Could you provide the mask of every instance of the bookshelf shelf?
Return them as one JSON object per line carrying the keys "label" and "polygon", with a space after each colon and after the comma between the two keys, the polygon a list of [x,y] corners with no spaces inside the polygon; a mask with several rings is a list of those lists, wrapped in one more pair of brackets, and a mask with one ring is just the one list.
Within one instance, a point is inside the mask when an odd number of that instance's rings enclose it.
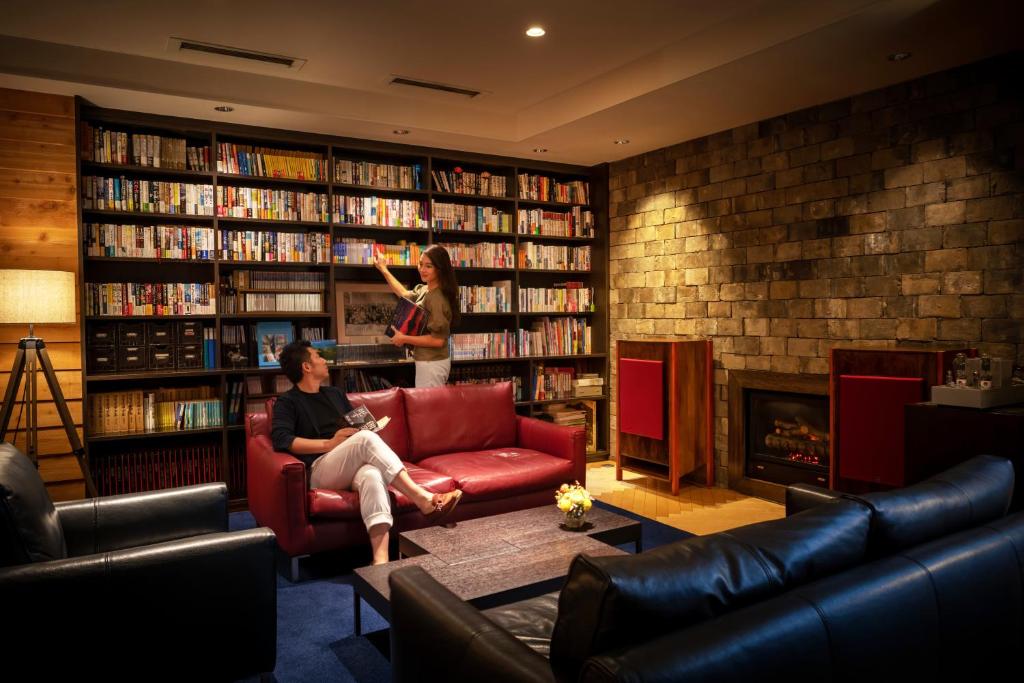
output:
{"label": "bookshelf shelf", "polygon": [[445,239],[455,239],[471,237],[472,238],[495,238],[505,240],[513,240],[517,234],[510,232],[494,232],[482,231],[460,230],[452,230],[434,229],[434,233]]}
{"label": "bookshelf shelf", "polygon": [[81,212],[85,215],[121,219],[117,221],[105,221],[109,222],[123,222],[142,219],[177,222],[184,221],[193,221],[212,222],[216,217],[212,215],[183,214],[144,212],[134,212],[115,210],[83,208]]}
{"label": "bookshelf shelf", "polygon": [[530,233],[518,233],[517,236],[520,240],[526,241],[547,240],[562,242],[590,243],[594,242],[595,238],[591,237],[565,236],[557,235],[545,235]]}
{"label": "bookshelf shelf", "polygon": [[86,436],[86,442],[104,442],[179,436],[185,435],[202,434],[209,434],[221,432],[223,428],[222,426],[211,427],[198,429],[172,429],[131,432],[121,432],[92,435]]}
{"label": "bookshelf shelf", "polygon": [[[83,372],[83,404],[96,392],[210,389],[221,398],[225,426],[206,429],[96,435],[85,440],[91,456],[147,451],[146,440],[158,437],[152,449],[179,455],[183,468],[196,441],[216,443],[212,457],[234,503],[246,500],[244,412],[270,396],[279,367],[229,367],[233,362],[256,363],[255,335],[275,333],[277,326],[290,322],[293,337],[338,338],[338,296],[345,284],[384,285],[372,264],[332,263],[335,240],[346,238],[382,244],[415,243],[422,249],[437,243],[457,245],[461,261],[513,257],[526,241],[536,243],[536,254],[583,250],[591,253],[542,261],[531,254],[532,263],[591,263],[591,271],[509,267],[455,266],[460,285],[490,288],[495,280],[511,283],[506,295],[516,308],[521,288],[550,289],[562,280],[578,280],[593,291],[594,311],[483,311],[466,313],[458,334],[486,334],[532,328],[547,316],[553,329],[570,318],[585,320],[595,353],[453,360],[452,382],[474,382],[512,376],[528,397],[530,382],[541,367],[608,377],[607,166],[584,167],[381,142],[359,142],[343,138],[101,109],[79,102],[78,121],[121,135],[119,156],[94,156],[100,158],[138,159],[133,133],[158,134],[173,141],[166,149],[209,157],[211,171],[197,171],[80,161],[81,176],[180,182],[213,187],[215,202],[223,188],[250,188],[318,194],[327,197],[327,220],[289,220],[203,215],[82,209],[82,223],[149,226],[180,225],[213,233],[211,259],[188,259],[86,256],[84,245],[81,282],[198,282],[215,284],[221,302],[232,296],[239,305],[264,296],[281,306],[302,305],[273,294],[322,295],[324,311],[256,311],[180,316],[83,316],[82,340],[100,326],[143,324],[148,336],[169,328],[179,335],[188,321],[202,324],[203,353],[212,353],[216,369],[125,370],[106,374],[98,364]],[[220,239],[226,231],[278,232],[280,237],[315,236],[317,249],[326,234],[327,262],[239,260],[221,258]],[[307,152],[328,166],[325,181],[217,171],[219,155],[244,163],[236,154],[253,153],[255,147]],[[367,216],[367,220],[409,220],[410,215],[443,218],[447,227],[480,214],[462,207],[484,207],[485,224],[500,211],[512,225],[508,233],[343,222],[335,205],[340,197],[355,197],[347,217]],[[411,383],[413,360],[343,361],[330,365],[334,385]],[[556,232],[571,223],[594,225],[594,237],[518,233],[519,210]],[[522,199],[524,183],[562,197],[589,198],[590,205]],[[233,286],[252,283],[240,271],[270,271],[269,280],[297,282],[296,289]],[[598,447],[608,449],[608,398],[604,395],[585,399],[598,402]],[[415,263],[390,266],[406,287],[417,281]],[[442,191],[442,178],[448,189],[463,186],[504,191],[501,196]],[[520,414],[536,414],[552,401],[516,401]],[[387,213],[372,213],[357,201],[372,196],[387,202]],[[421,187],[390,187],[363,183],[397,181]],[[300,273],[315,273],[325,286],[301,278]],[[258,377],[262,391],[248,393]],[[457,206],[434,212],[435,203]],[[84,342],[83,357],[88,357],[89,341]],[[467,176],[452,175],[461,166]],[[218,166],[236,172],[239,166]],[[542,211],[571,216],[540,215]],[[304,218],[324,216],[315,211]]]}
{"label": "bookshelf shelf", "polygon": [[585,209],[590,208],[590,204],[569,203],[537,200],[518,198],[518,203],[522,205],[541,207],[546,207],[558,209],[567,209],[578,208]]}
{"label": "bookshelf shelf", "polygon": [[218,261],[221,267],[249,267],[256,266],[260,268],[268,267],[275,268],[293,268],[316,269],[330,269],[330,263],[295,262],[297,261],[282,262],[274,261],[262,261],[232,260],[228,259]]}
{"label": "bookshelf shelf", "polygon": [[371,224],[342,223],[333,222],[332,227],[348,230],[360,230],[383,231],[394,233],[400,232],[423,233],[429,233],[432,229],[424,227],[416,228],[418,227],[390,226]]}
{"label": "bookshelf shelf", "polygon": [[135,380],[166,379],[184,377],[197,377],[218,376],[224,371],[220,369],[196,369],[192,370],[162,370],[86,375],[85,380],[91,383],[102,383]]}
{"label": "bookshelf shelf", "polygon": [[116,256],[112,257],[100,256],[84,256],[87,261],[114,263],[149,263],[165,265],[175,265],[194,264],[212,265],[217,261],[214,259],[193,259],[159,258],[124,257]]}
{"label": "bookshelf shelf", "polygon": [[241,313],[227,314],[221,314],[219,318],[227,320],[239,320],[265,318],[281,318],[285,319],[302,318],[330,318],[332,314],[325,312],[303,312],[299,311],[287,312],[273,311],[275,312],[264,312],[250,311]]}
{"label": "bookshelf shelf", "polygon": [[326,221],[302,221],[282,219],[267,219],[217,216],[218,223],[223,223],[230,226],[237,225],[272,226],[283,227],[296,227],[319,228],[326,232],[330,228],[330,223]]}
{"label": "bookshelf shelf", "polygon": [[540,317],[547,316],[567,316],[571,317],[576,316],[594,315],[596,311],[568,311],[550,312],[528,311],[519,311],[518,314],[522,316],[536,316]]}
{"label": "bookshelf shelf", "polygon": [[265,183],[279,185],[298,185],[322,188],[326,189],[330,183],[325,181],[321,181],[293,178],[236,174],[219,172],[217,174],[218,180],[224,180],[231,181],[231,186],[250,184],[257,185]]}
{"label": "bookshelf shelf", "polygon": [[504,196],[478,195],[474,194],[433,191],[431,194],[434,198],[446,200],[460,200],[460,202],[473,203],[477,202],[486,203],[500,203],[512,206],[516,201],[514,197]]}
{"label": "bookshelf shelf", "polygon": [[83,317],[86,321],[173,321],[190,320],[213,319],[217,317],[215,314],[208,314],[170,315],[134,315],[130,316],[120,315],[89,315]]}
{"label": "bookshelf shelf", "polygon": [[369,185],[350,184],[335,182],[331,185],[337,192],[344,192],[349,190],[358,191],[378,192],[396,195],[406,195],[427,196],[430,194],[428,190],[422,189],[412,189],[394,188]]}
{"label": "bookshelf shelf", "polygon": [[526,402],[532,405],[546,405],[551,404],[586,400],[603,401],[608,399],[608,395],[602,395],[598,396],[583,396],[577,397],[575,396],[562,398],[537,400]]}
{"label": "bookshelf shelf", "polygon": [[114,164],[91,161],[82,161],[82,169],[100,175],[114,174],[112,173],[152,176],[179,177],[193,179],[197,181],[212,181],[213,173],[206,171],[201,171],[186,169],[172,169],[172,168]]}

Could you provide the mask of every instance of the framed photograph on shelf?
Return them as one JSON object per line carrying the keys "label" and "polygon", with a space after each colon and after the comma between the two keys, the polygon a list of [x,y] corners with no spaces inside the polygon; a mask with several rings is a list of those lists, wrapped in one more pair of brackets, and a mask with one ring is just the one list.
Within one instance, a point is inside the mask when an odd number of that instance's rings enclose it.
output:
{"label": "framed photograph on shelf", "polygon": [[294,339],[292,323],[287,322],[256,322],[256,336],[259,368],[273,367],[280,367],[279,356],[284,347]]}
{"label": "framed photograph on shelf", "polygon": [[352,282],[338,282],[336,288],[338,323],[338,344],[389,344],[390,340],[385,333],[392,322],[397,298],[387,284]]}

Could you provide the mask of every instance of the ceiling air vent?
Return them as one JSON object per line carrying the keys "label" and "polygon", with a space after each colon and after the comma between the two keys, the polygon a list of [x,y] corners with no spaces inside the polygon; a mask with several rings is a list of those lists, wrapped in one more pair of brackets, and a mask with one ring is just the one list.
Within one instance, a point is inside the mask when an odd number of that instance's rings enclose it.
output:
{"label": "ceiling air vent", "polygon": [[480,95],[481,91],[444,84],[428,82],[404,77],[396,76],[389,82],[393,85],[401,85],[431,90],[473,98]]}
{"label": "ceiling air vent", "polygon": [[307,60],[287,56],[260,52],[234,47],[208,43],[187,39],[172,37],[169,42],[169,50],[175,52],[185,52],[196,53],[218,57],[226,57],[251,61],[273,66],[278,66],[293,70],[299,69],[305,64]]}

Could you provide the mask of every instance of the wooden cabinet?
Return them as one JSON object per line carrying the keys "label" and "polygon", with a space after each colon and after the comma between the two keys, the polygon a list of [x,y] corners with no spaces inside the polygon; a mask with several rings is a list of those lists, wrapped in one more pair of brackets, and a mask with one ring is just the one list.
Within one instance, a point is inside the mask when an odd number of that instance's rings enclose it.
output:
{"label": "wooden cabinet", "polygon": [[714,480],[713,465],[712,395],[713,389],[712,344],[709,340],[680,341],[672,340],[620,340],[617,345],[618,379],[616,477],[621,481],[623,469],[669,481],[673,495],[678,493],[681,477],[690,476],[697,482],[710,485]]}

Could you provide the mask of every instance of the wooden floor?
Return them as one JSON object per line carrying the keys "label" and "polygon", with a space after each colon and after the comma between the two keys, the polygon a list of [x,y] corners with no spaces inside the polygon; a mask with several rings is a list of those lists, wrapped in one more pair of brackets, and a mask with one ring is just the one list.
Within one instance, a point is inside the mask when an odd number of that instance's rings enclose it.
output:
{"label": "wooden floor", "polygon": [[750,497],[728,489],[684,485],[677,496],[672,496],[668,482],[649,478],[638,474],[623,472],[623,481],[616,481],[613,460],[587,464],[587,488],[596,499],[697,535],[705,535],[757,522],[784,517],[784,506],[757,498]]}

